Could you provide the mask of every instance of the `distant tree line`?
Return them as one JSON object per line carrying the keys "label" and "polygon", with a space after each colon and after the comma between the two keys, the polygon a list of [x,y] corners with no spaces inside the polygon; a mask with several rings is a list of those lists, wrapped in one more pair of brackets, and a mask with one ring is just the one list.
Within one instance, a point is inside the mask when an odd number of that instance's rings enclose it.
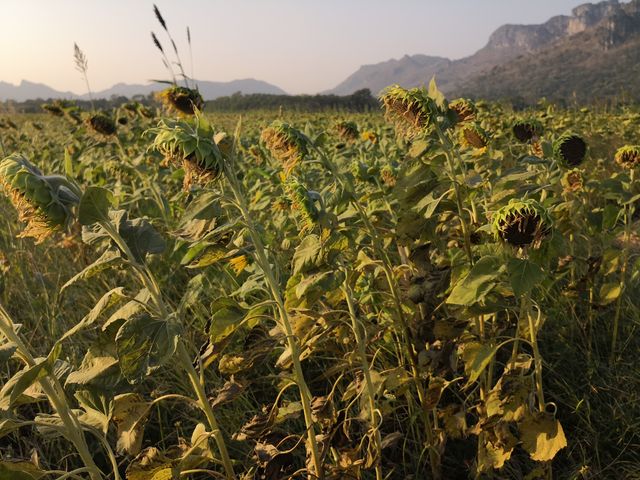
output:
{"label": "distant tree line", "polygon": [[[148,95],[135,95],[130,99],[124,96],[113,95],[108,99],[94,99],[93,102],[94,107],[99,110],[109,110],[120,106],[131,101],[134,101],[149,107],[159,106],[158,102],[154,97],[152,93]],[[20,113],[43,113],[42,104],[50,104],[56,101],[56,99],[36,99],[21,101],[8,100],[0,103],[0,111]],[[92,110],[92,105],[89,100],[73,100],[74,104],[83,110]]]}
{"label": "distant tree line", "polygon": [[[210,100],[205,103],[205,112],[262,110],[276,110],[280,108],[292,111],[314,112],[332,110],[358,112],[365,112],[379,109],[379,104],[377,98],[373,97],[369,89],[361,89],[348,96],[328,95],[284,95],[262,94],[245,94],[238,92],[230,96],[220,97],[214,100]],[[131,101],[135,101],[149,107],[161,106],[152,93],[148,95],[135,95],[130,99],[124,96],[113,95],[108,99],[94,99],[93,104],[97,110],[109,110]],[[32,99],[34,100],[18,101],[8,100],[0,103],[0,111],[20,113],[43,113],[42,105],[55,102],[55,99]],[[91,110],[92,106],[89,100],[74,100],[75,105],[84,110]]]}
{"label": "distant tree line", "polygon": [[206,102],[205,110],[211,112],[229,111],[274,110],[281,108],[291,111],[297,111],[312,112],[332,110],[360,112],[365,112],[379,109],[379,104],[377,99],[373,97],[369,89],[361,89],[348,96],[328,95],[285,95],[263,94],[244,94],[237,92],[230,96],[221,97]]}

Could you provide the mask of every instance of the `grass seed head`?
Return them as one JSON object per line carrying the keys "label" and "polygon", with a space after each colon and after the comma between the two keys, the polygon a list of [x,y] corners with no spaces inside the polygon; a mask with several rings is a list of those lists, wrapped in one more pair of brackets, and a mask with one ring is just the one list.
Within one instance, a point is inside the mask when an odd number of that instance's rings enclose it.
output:
{"label": "grass seed head", "polygon": [[515,138],[522,143],[528,143],[536,140],[543,135],[543,127],[541,123],[534,119],[528,119],[526,120],[519,120],[514,123],[512,127],[512,131]]}
{"label": "grass seed head", "polygon": [[530,246],[535,249],[539,247],[542,241],[551,233],[552,223],[551,219],[546,209],[536,201],[532,199],[516,200],[518,199],[511,199],[508,204],[500,209],[494,214],[492,222],[492,229],[497,239],[519,248]]}
{"label": "grass seed head", "polygon": [[178,114],[191,115],[202,109],[204,105],[204,101],[201,95],[197,90],[175,85],[161,91],[157,95],[161,102],[166,106],[168,110],[177,112]]}
{"label": "grass seed head", "polygon": [[280,121],[275,121],[261,133],[261,140],[274,158],[282,163],[287,176],[298,163],[308,155],[310,143],[309,139],[301,132],[290,125]]}
{"label": "grass seed head", "polygon": [[640,146],[634,146],[628,145],[620,148],[616,151],[614,158],[615,162],[619,165],[625,168],[632,169],[639,165],[640,165]]}
{"label": "grass seed head", "polygon": [[34,237],[37,243],[41,243],[53,233],[64,229],[70,224],[73,218],[72,209],[79,201],[79,192],[67,179],[61,176],[45,176],[24,157],[15,154],[0,161],[0,182],[5,192],[18,212],[20,220],[28,224],[18,237]]}
{"label": "grass seed head", "polygon": [[385,116],[389,122],[394,123],[399,132],[409,139],[419,134],[428,130],[434,120],[438,110],[434,100],[429,97],[425,89],[421,88],[415,88],[408,90],[397,85],[393,85],[385,90],[380,98],[385,110]]}
{"label": "grass seed head", "polygon": [[561,164],[566,168],[573,168],[578,166],[583,162],[586,157],[587,151],[587,144],[579,135],[569,132],[559,137],[555,142],[553,147],[554,155]]}

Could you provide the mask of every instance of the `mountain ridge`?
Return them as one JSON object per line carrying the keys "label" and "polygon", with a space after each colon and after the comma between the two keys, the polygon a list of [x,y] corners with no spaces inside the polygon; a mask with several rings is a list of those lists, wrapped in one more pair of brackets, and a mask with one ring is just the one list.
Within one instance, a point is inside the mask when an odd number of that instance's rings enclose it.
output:
{"label": "mountain ridge", "polygon": [[[553,97],[558,82],[553,79],[560,76],[565,62],[569,61],[581,73],[563,77],[568,81],[573,79],[583,92],[577,96],[586,97],[589,87],[580,77],[592,79],[592,83],[600,81],[603,72],[592,71],[596,64],[602,64],[602,59],[583,60],[589,53],[622,49],[628,70],[635,71],[633,51],[625,42],[635,42],[635,34],[640,31],[640,0],[621,3],[617,0],[606,0],[599,3],[585,3],[574,8],[570,15],[557,15],[540,24],[530,25],[505,24],[496,29],[490,36],[486,45],[470,56],[455,60],[440,57],[408,56],[362,67],[326,93],[345,94],[354,89],[368,88],[376,94],[390,84],[399,84],[405,87],[425,85],[434,75],[440,88],[449,96],[462,94],[490,99],[510,97],[526,98],[531,101],[535,95]],[[530,86],[517,82],[518,78],[527,78],[531,70],[541,65],[548,79],[534,72],[535,84]],[[438,58],[438,62],[415,67],[416,57]],[[615,55],[607,54],[607,66],[613,63]],[[618,85],[626,82],[630,77],[626,73],[623,80],[613,82]],[[562,58],[554,51],[558,47],[564,53]],[[510,75],[508,83],[501,76]],[[607,94],[614,95],[613,89],[608,89]],[[572,90],[569,85],[563,92]],[[388,68],[393,64],[393,72]],[[578,37],[580,41],[571,42]]]}
{"label": "mountain ridge", "polygon": [[[219,97],[231,95],[239,91],[246,94],[256,93],[279,94],[286,94],[284,90],[272,84],[259,80],[249,78],[245,79],[239,79],[227,82],[205,81],[196,81],[199,90],[205,100],[212,100]],[[78,94],[68,91],[59,91],[44,84],[23,80],[17,85],[0,81],[0,101],[12,100],[21,101],[40,99],[89,99],[89,94]],[[94,98],[109,98],[113,95],[131,98],[135,95],[147,95],[155,91],[164,89],[168,85],[157,82],[152,82],[145,84],[130,84],[119,82],[111,87],[93,93]]]}

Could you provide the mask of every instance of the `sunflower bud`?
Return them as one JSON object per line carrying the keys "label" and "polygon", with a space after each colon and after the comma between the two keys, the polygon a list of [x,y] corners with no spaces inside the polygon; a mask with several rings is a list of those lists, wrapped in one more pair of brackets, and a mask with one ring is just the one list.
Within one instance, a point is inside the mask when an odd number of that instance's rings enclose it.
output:
{"label": "sunflower bud", "polygon": [[150,148],[158,151],[164,155],[166,161],[184,168],[185,174],[183,186],[187,191],[194,182],[202,185],[216,180],[222,175],[224,166],[222,153],[214,141],[214,131],[208,122],[202,117],[197,116],[195,120],[161,120],[156,128],[149,129],[146,133],[154,135],[153,143]]}
{"label": "sunflower bud", "polygon": [[158,93],[157,95],[161,102],[171,111],[187,115],[193,115],[197,110],[201,110],[204,104],[204,100],[198,90],[191,89],[174,85]]}
{"label": "sunflower bud", "polygon": [[621,166],[625,168],[632,169],[640,164],[640,146],[632,146],[628,145],[620,148],[616,151],[614,158],[616,163]]}
{"label": "sunflower bud", "polygon": [[489,143],[490,139],[489,135],[479,124],[476,123],[465,126],[461,132],[460,139],[462,144],[468,147],[479,149],[485,148]]}
{"label": "sunflower bud", "polygon": [[543,134],[543,127],[541,123],[533,118],[528,120],[519,120],[514,123],[512,127],[513,134],[519,142],[524,143],[535,142]]}
{"label": "sunflower bud", "polygon": [[18,212],[20,220],[28,223],[19,237],[34,237],[39,244],[56,231],[65,229],[73,219],[72,209],[79,201],[79,193],[76,187],[64,177],[55,175],[45,176],[24,157],[15,154],[0,161],[0,184]]}
{"label": "sunflower bud", "polygon": [[359,134],[358,127],[354,122],[346,121],[339,121],[335,126],[335,130],[337,131],[338,135],[341,140],[349,142],[354,141],[358,138]]}
{"label": "sunflower bud", "polygon": [[423,88],[415,88],[408,90],[396,85],[386,89],[380,98],[385,110],[385,116],[387,120],[395,124],[398,131],[408,138],[411,138],[427,130],[434,120],[438,111],[437,106],[434,101]]}
{"label": "sunflower bud", "polygon": [[553,147],[554,155],[563,166],[567,168],[571,168],[579,166],[585,159],[587,152],[587,143],[579,136],[572,133],[565,133],[556,140]]}
{"label": "sunflower bud", "polygon": [[308,155],[310,142],[308,138],[298,130],[286,123],[275,121],[269,127],[262,131],[261,140],[274,158],[282,163],[287,176],[298,163]]}
{"label": "sunflower bud", "polygon": [[539,247],[543,239],[551,233],[551,219],[546,209],[536,201],[532,199],[519,200],[511,199],[508,204],[497,211],[494,215],[492,222],[492,228],[497,240],[501,240],[515,247],[523,248],[531,245],[534,249]]}
{"label": "sunflower bud", "polygon": [[100,135],[105,136],[110,136],[115,134],[116,130],[116,125],[114,121],[108,116],[102,113],[97,113],[87,117],[85,121],[88,127],[94,132]]}

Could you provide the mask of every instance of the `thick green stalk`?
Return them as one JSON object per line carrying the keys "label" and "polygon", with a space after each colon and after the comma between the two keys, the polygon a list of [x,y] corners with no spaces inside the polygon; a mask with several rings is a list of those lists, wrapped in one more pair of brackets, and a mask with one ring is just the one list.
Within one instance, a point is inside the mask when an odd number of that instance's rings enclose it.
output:
{"label": "thick green stalk", "polygon": [[192,363],[189,354],[181,340],[178,344],[178,350],[177,352],[179,361],[182,367],[186,372],[197,396],[200,408],[204,412],[210,427],[222,460],[223,465],[228,479],[236,479],[231,460],[227,450],[225,441],[205,392],[204,388],[196,371]]}
{"label": "thick green stalk", "polygon": [[[64,426],[67,438],[73,443],[89,473],[92,480],[103,480],[102,473],[95,463],[87,445],[81,424],[73,413],[63,393],[59,395],[55,387],[55,382],[46,377],[38,380],[44,392],[54,409],[58,414]],[[21,358],[28,367],[33,367],[36,363],[26,346],[14,331],[13,322],[10,318],[4,307],[0,306],[0,331],[9,341],[14,343],[17,347],[18,352]]]}
{"label": "thick green stalk", "polygon": [[380,432],[377,425],[377,420],[375,402],[375,389],[371,377],[370,369],[366,351],[366,331],[358,319],[355,311],[352,291],[350,286],[347,284],[349,276],[347,274],[343,289],[348,308],[354,334],[361,363],[361,368],[365,378],[365,382],[369,403],[371,429],[373,430],[375,444],[377,452],[377,457],[375,466],[376,480],[383,480],[383,474],[380,462],[382,453],[381,438]]}
{"label": "thick green stalk", "polygon": [[307,436],[315,472],[309,472],[309,479],[316,478],[322,480],[324,476],[322,462],[317,443],[311,407],[311,393],[305,380],[300,359],[300,348],[298,340],[294,333],[281,293],[272,268],[268,260],[265,247],[252,219],[241,185],[232,167],[227,166],[227,177],[238,207],[245,223],[255,249],[255,255],[256,261],[263,272],[273,300],[276,304],[280,319],[280,326],[284,328],[291,355],[296,382],[298,386],[307,430]]}
{"label": "thick green stalk", "polygon": [[[614,318],[611,345],[611,349],[609,362],[612,367],[616,359],[617,341],[619,333],[622,305],[626,281],[626,274],[628,261],[629,251],[628,243],[630,242],[631,232],[631,205],[625,205],[625,226],[623,242],[622,262],[620,274],[620,280],[619,287],[620,291],[616,303],[616,309]],[[634,180],[634,175],[635,169],[630,169],[630,184],[632,187]]]}
{"label": "thick green stalk", "polygon": [[[417,392],[429,448],[430,466],[433,478],[437,480],[440,476],[440,463],[439,456],[435,449],[435,439],[432,421],[430,417],[431,413],[427,408],[427,398],[419,371],[418,355],[411,342],[411,335],[409,325],[402,307],[401,299],[393,273],[391,261],[386,251],[379,241],[379,235],[364,209],[354,197],[350,200],[366,229],[371,239],[376,256],[381,260],[390,293],[392,297],[403,337],[405,342],[406,353],[411,367],[412,379]],[[355,196],[355,188],[349,180],[338,173],[336,166],[320,150],[316,149],[324,166],[330,171],[336,181]]]}
{"label": "thick green stalk", "polygon": [[[213,412],[208,402],[204,388],[194,368],[183,344],[181,339],[178,344],[178,356],[181,365],[188,375],[191,383],[200,405],[214,434],[214,438],[228,479],[236,479],[225,442]],[[161,291],[156,280],[146,264],[137,262],[126,242],[108,222],[101,222],[101,225],[127,257],[139,276],[143,285],[147,288],[156,307],[163,318],[169,317],[169,311],[164,302]]]}

